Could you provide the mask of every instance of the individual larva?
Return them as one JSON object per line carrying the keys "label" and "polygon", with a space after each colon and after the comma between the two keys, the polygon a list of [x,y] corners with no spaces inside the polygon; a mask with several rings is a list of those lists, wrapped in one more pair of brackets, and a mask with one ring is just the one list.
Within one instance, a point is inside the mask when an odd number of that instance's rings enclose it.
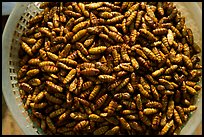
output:
{"label": "individual larva", "polygon": [[193,32],[185,23],[185,18],[172,2],[42,2],[39,7],[42,11],[28,21],[28,25],[25,31],[20,38],[19,63],[20,68],[17,74],[18,84],[20,89],[19,93],[24,105],[25,110],[30,111],[32,120],[37,123],[37,129],[42,128],[42,134],[71,135],[144,135],[148,134],[153,135],[174,135],[179,133],[190,117],[191,113],[198,109],[195,102],[200,93],[202,86],[198,84],[202,76],[202,68],[200,55],[201,49],[195,39]]}

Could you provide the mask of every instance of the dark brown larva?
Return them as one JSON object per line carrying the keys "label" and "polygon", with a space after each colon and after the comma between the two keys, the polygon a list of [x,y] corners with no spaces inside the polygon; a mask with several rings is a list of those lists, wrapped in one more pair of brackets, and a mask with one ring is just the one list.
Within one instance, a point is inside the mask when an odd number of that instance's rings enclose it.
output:
{"label": "dark brown larva", "polygon": [[20,64],[20,68],[17,74],[17,78],[20,91],[20,96],[23,101],[25,110],[31,110],[30,118],[37,123],[37,129],[41,128],[45,134],[69,135],[120,135],[124,134],[135,135],[157,134],[160,135],[166,135],[177,134],[185,124],[189,118],[189,114],[199,108],[195,104],[196,97],[202,88],[199,83],[202,72],[200,63],[201,59],[199,54],[202,50],[194,40],[193,31],[185,23],[185,18],[172,2],[42,2],[39,7],[43,10],[28,21],[28,25],[20,38],[20,48],[19,52]]}

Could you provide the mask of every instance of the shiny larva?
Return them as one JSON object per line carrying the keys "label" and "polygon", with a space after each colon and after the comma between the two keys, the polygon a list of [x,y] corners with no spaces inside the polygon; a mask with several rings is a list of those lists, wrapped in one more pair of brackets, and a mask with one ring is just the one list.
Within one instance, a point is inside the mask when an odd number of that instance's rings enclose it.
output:
{"label": "shiny larva", "polygon": [[72,69],[65,78],[63,82],[64,84],[68,83],[75,77],[76,73],[76,69]]}
{"label": "shiny larva", "polygon": [[85,120],[84,120],[82,121],[81,121],[74,126],[73,130],[75,131],[79,131],[86,127],[87,125],[88,127],[89,121]]}
{"label": "shiny larva", "polygon": [[172,125],[173,127],[174,121],[175,120],[171,120],[170,122],[165,125],[159,134],[162,135],[166,134],[171,127]]}
{"label": "shiny larva", "polygon": [[100,70],[99,69],[91,68],[87,68],[85,69],[81,71],[80,70],[80,74],[87,76],[95,76],[99,74],[100,72]]}
{"label": "shiny larva", "polygon": [[102,46],[97,46],[99,47],[94,47],[89,49],[88,52],[91,54],[99,54],[104,52],[107,48],[108,47]]}
{"label": "shiny larva", "polygon": [[120,117],[119,120],[121,124],[122,127],[127,130],[131,130],[131,127],[127,121],[122,117]]}

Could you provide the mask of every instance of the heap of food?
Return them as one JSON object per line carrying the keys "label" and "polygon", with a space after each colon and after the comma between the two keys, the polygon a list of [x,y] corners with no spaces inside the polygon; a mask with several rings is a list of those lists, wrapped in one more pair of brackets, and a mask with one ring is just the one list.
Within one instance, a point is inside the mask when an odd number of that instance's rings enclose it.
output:
{"label": "heap of food", "polygon": [[20,69],[18,72],[18,79],[20,90],[20,94],[26,110],[28,110],[30,118],[40,127],[45,134],[80,135],[78,134],[111,135],[115,135],[127,134],[131,135],[144,134],[157,134],[161,135],[168,134],[178,134],[180,130],[188,120],[191,112],[198,108],[195,106],[196,96],[201,87],[198,83],[200,79],[202,65],[199,64],[200,58],[198,54],[202,51],[194,41],[192,30],[185,25],[185,18],[172,2],[45,2],[40,5],[42,11],[38,14],[29,20],[27,28],[21,38],[19,54],[20,60]]}

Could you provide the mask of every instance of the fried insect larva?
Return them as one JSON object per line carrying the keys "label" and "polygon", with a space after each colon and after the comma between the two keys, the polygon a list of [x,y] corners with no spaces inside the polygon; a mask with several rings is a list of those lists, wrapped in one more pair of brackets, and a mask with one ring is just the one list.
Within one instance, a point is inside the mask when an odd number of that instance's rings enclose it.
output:
{"label": "fried insect larva", "polygon": [[160,81],[158,82],[164,85],[166,89],[171,90],[175,89],[174,88],[173,84],[167,80],[161,78],[157,79]]}
{"label": "fried insect larva", "polygon": [[78,82],[77,84],[78,81],[76,77],[71,83],[69,86],[69,91],[71,92],[73,92],[76,93],[74,92],[77,87]]}
{"label": "fried insect larva", "polygon": [[91,81],[86,81],[88,82],[84,82],[82,85],[82,90],[86,90],[92,87],[93,86],[93,82]]}
{"label": "fried insect larva", "polygon": [[183,108],[180,106],[175,106],[176,109],[179,114],[179,115],[181,119],[181,120],[185,122],[186,120]]}
{"label": "fried insect larva", "polygon": [[37,86],[41,85],[41,80],[37,78],[34,78],[30,80],[29,81],[28,83],[33,86]]}
{"label": "fried insect larva", "polygon": [[137,111],[135,110],[124,110],[121,112],[123,115],[127,115],[136,114]]}
{"label": "fried insect larva", "polygon": [[97,46],[99,47],[94,47],[89,49],[88,52],[91,54],[99,54],[104,52],[107,48],[108,47],[102,46]]}
{"label": "fried insect larva", "polygon": [[164,126],[159,134],[162,135],[166,134],[169,130],[171,127],[172,125],[173,127],[174,121],[175,120],[172,120]]}
{"label": "fried insect larva", "polygon": [[156,130],[157,128],[158,130],[158,126],[160,125],[161,116],[161,112],[159,115],[155,115],[152,120],[152,128]]}
{"label": "fried insect larva", "polygon": [[40,66],[38,67],[49,66],[55,66],[55,63],[51,61],[43,61],[38,64]]}
{"label": "fried insect larva", "polygon": [[50,81],[46,81],[46,83],[51,89],[52,90],[58,92],[63,92],[63,88],[62,87],[57,85]]}
{"label": "fried insect larva", "polygon": [[141,98],[140,94],[136,94],[138,95],[134,97],[134,99],[137,105],[136,105],[138,110],[141,110],[139,111],[143,110],[143,107]]}
{"label": "fried insect larva", "polygon": [[49,115],[50,118],[53,118],[59,115],[60,115],[65,112],[65,109],[63,108],[59,108],[61,109],[56,109],[58,110],[54,111],[51,113]]}
{"label": "fried insect larva", "polygon": [[95,135],[101,135],[105,133],[109,128],[109,126],[103,126],[97,129],[92,133]]}
{"label": "fried insect larva", "polygon": [[101,85],[96,85],[92,91],[89,96],[89,100],[93,100],[95,98],[99,91],[101,87]]}
{"label": "fried insect larva", "polygon": [[99,74],[100,72],[100,70],[99,69],[91,68],[87,68],[85,69],[81,71],[80,70],[80,74],[87,76],[95,76]]}
{"label": "fried insect larva", "polygon": [[196,110],[197,108],[197,106],[193,105],[191,105],[187,108],[183,108],[184,113],[189,113]]}
{"label": "fried insect larva", "polygon": [[147,6],[146,4],[146,9],[147,13],[154,21],[155,22],[156,22],[157,24],[158,20],[155,16],[154,12],[153,11],[148,4]]}
{"label": "fried insect larva", "polygon": [[32,108],[41,109],[46,107],[47,105],[47,103],[43,102],[39,103],[38,104],[36,103],[30,103],[30,105]]}
{"label": "fried insect larva", "polygon": [[88,117],[90,120],[98,122],[103,122],[105,120],[103,118],[96,114],[90,114]]}
{"label": "fried insect larva", "polygon": [[145,106],[148,107],[158,108],[162,108],[162,104],[159,102],[153,101],[148,102]]}
{"label": "fried insect larva", "polygon": [[[127,6],[128,11],[125,12],[125,17],[129,17],[131,14],[133,12],[138,10],[140,4],[139,3],[135,3],[137,4],[133,4],[132,6],[130,5],[131,6]],[[131,4],[130,2],[129,4]]]}
{"label": "fried insect larva", "polygon": [[130,79],[131,78],[126,78],[116,87],[115,91],[117,92],[118,91],[127,85]]}
{"label": "fried insect larva", "polygon": [[120,100],[126,100],[130,99],[130,94],[125,92],[123,93],[116,93],[114,96],[115,99]]}
{"label": "fried insect larva", "polygon": [[133,45],[134,45],[137,39],[138,33],[136,29],[132,30],[131,29],[130,40],[130,44]]}
{"label": "fried insect larva", "polygon": [[134,70],[134,68],[129,64],[125,63],[121,63],[119,66],[124,70],[129,72],[133,72]]}
{"label": "fried insect larva", "polygon": [[180,125],[182,125],[182,122],[180,117],[179,114],[175,108],[174,110],[174,120]]}
{"label": "fried insect larva", "polygon": [[40,27],[39,29],[38,27],[39,32],[40,32],[49,38],[53,37],[52,36],[52,33],[50,32],[48,28],[44,27]]}
{"label": "fried insect larva", "polygon": [[135,27],[137,30],[140,25],[142,17],[145,12],[142,10],[140,11],[139,12],[138,10],[136,19],[135,23]]}
{"label": "fried insect larva", "polygon": [[114,135],[118,133],[120,129],[120,127],[118,126],[116,126],[106,132],[105,135]]}
{"label": "fried insect larva", "polygon": [[155,35],[164,35],[168,33],[168,32],[167,28],[156,28],[158,29],[154,29],[153,32]]}
{"label": "fried insect larva", "polygon": [[120,122],[122,127],[127,130],[129,130],[127,131],[131,130],[131,128],[128,122],[122,117],[121,117],[119,118],[118,118]]}
{"label": "fried insect larva", "polygon": [[59,58],[63,58],[67,57],[69,53],[71,48],[71,44],[68,43],[59,54]]}
{"label": "fried insect larva", "polygon": [[144,124],[148,126],[151,126],[151,122],[149,118],[147,116],[146,117],[142,111],[139,111],[139,117]]}
{"label": "fried insect larva", "polygon": [[79,31],[72,37],[72,41],[71,42],[73,43],[79,40],[83,37],[84,37],[87,32],[87,29],[83,29]]}
{"label": "fried insect larva", "polygon": [[111,12],[103,11],[105,12],[100,12],[99,15],[100,17],[105,19],[109,19],[113,18],[113,14]]}
{"label": "fried insect larva", "polygon": [[107,2],[103,2],[104,5],[111,8],[111,9],[115,11],[115,10],[118,11],[119,11],[120,7],[121,6],[117,6],[113,3]]}
{"label": "fried insect larva", "polygon": [[89,12],[86,10],[85,5],[86,4],[84,4],[80,2],[79,1],[78,5],[80,8],[85,17],[88,18],[89,16]]}
{"label": "fried insect larva", "polygon": [[62,36],[57,36],[57,37],[53,39],[53,44],[56,44],[67,43],[67,41],[66,37]]}
{"label": "fried insect larva", "polygon": [[118,106],[117,102],[116,102],[112,100],[109,104],[107,108],[107,116],[109,116],[113,115],[116,110],[117,106]]}
{"label": "fried insect larva", "polygon": [[54,134],[55,132],[56,134],[56,128],[49,116],[46,117],[46,122],[48,126]]}
{"label": "fried insect larva", "polygon": [[134,89],[131,83],[128,83],[127,86],[127,91],[130,93],[134,93]]}
{"label": "fried insect larva", "polygon": [[182,58],[186,67],[189,69],[192,69],[193,67],[193,65],[191,59],[187,56],[183,54],[182,53]]}
{"label": "fried insect larva", "polygon": [[36,43],[36,39],[32,38],[24,37],[25,36],[21,37],[21,40],[30,45],[32,45]]}
{"label": "fried insect larva", "polygon": [[95,68],[97,66],[93,63],[89,63],[85,62],[81,64],[80,63],[80,68],[83,69],[91,68]]}
{"label": "fried insect larva", "polygon": [[39,58],[33,58],[29,60],[28,63],[30,65],[37,65],[41,62]]}
{"label": "fried insect larva", "polygon": [[139,29],[140,34],[146,38],[147,39],[153,42],[156,41],[157,41],[157,39],[151,32],[146,29]]}
{"label": "fried insect larva", "polygon": [[30,77],[32,77],[38,74],[40,71],[39,69],[32,69],[28,71],[27,71],[26,75]]}
{"label": "fried insect larva", "polygon": [[178,65],[173,65],[171,66],[165,70],[165,74],[170,74],[174,72],[178,67]]}
{"label": "fried insect larva", "polygon": [[95,108],[96,110],[100,108],[105,102],[108,96],[108,94],[106,94],[101,97],[96,101]]}
{"label": "fried insect larva", "polygon": [[85,22],[81,22],[77,24],[73,27],[72,32],[76,33],[80,30],[86,27],[88,23],[87,21],[83,21]]}
{"label": "fried insect larva", "polygon": [[167,37],[169,45],[172,45],[174,40],[174,36],[172,31],[170,30],[172,29],[168,29],[168,32]]}
{"label": "fried insect larva", "polygon": [[129,62],[130,62],[130,58],[128,54],[127,55],[127,51],[124,45],[122,45],[121,50],[121,56],[124,61]]}
{"label": "fried insect larva", "polygon": [[29,93],[34,89],[27,83],[20,83],[19,86],[21,89]]}
{"label": "fried insect larva", "polygon": [[194,88],[187,85],[186,84],[186,88],[188,92],[192,95],[196,95],[197,93],[197,92]]}
{"label": "fried insect larva", "polygon": [[149,115],[154,114],[158,112],[158,110],[154,108],[145,108],[143,111],[143,112],[145,115]]}
{"label": "fried insect larva", "polygon": [[116,49],[113,49],[112,51],[112,55],[114,60],[113,61],[115,65],[118,65],[119,63],[120,58],[120,54],[118,53]]}
{"label": "fried insect larva", "polygon": [[122,24],[122,30],[125,35],[127,32],[128,32],[126,24],[127,20],[125,19],[127,18],[123,19]]}
{"label": "fried insect larva", "polygon": [[29,66],[27,65],[25,65],[21,67],[17,74],[17,78],[20,79],[24,76],[25,76],[26,72],[27,73]]}
{"label": "fried insect larva", "polygon": [[21,48],[30,56],[34,56],[33,55],[31,48],[28,46],[30,45],[28,45],[24,42],[22,40],[21,44]]}
{"label": "fried insect larva", "polygon": [[88,115],[80,112],[72,112],[71,114],[70,112],[70,117],[73,119],[78,121],[79,120],[84,120],[88,119]]}
{"label": "fried insect larva", "polygon": [[172,25],[170,26],[172,27],[170,27],[172,31],[177,35],[174,36],[181,38],[182,36],[180,32],[177,28]]}
{"label": "fried insect larva", "polygon": [[123,39],[122,36],[115,32],[111,31],[109,31],[108,34],[109,37],[117,42],[120,42],[121,43],[125,41]]}
{"label": "fried insect larva", "polygon": [[114,17],[110,19],[107,19],[107,24],[114,24],[122,22],[123,18],[124,20],[124,15],[121,15]]}
{"label": "fried insect larva", "polygon": [[76,69],[72,69],[68,74],[63,81],[64,85],[65,84],[69,83],[75,76],[76,74]]}
{"label": "fried insect larva", "polygon": [[136,130],[136,131],[141,133],[145,130],[143,128],[138,122],[134,121],[129,123],[132,129]]}
{"label": "fried insect larva", "polygon": [[58,60],[58,56],[50,52],[47,52],[47,55],[51,60],[56,61]]}
{"label": "fried insect larva", "polygon": [[41,14],[38,15],[30,19],[28,23],[29,23],[29,26],[31,26],[43,20],[43,15]]}
{"label": "fried insect larva", "polygon": [[92,45],[95,39],[95,35],[93,35],[89,36],[84,42],[84,45],[86,48]]}
{"label": "fried insect larva", "polygon": [[77,65],[77,62],[71,59],[67,58],[62,58],[60,59],[59,60],[59,61],[68,65],[75,66]]}
{"label": "fried insect larva", "polygon": [[199,45],[198,45],[195,41],[192,45],[193,48],[196,53],[200,53],[201,51],[201,49]]}
{"label": "fried insect larva", "polygon": [[77,55],[85,62],[90,62],[78,49],[77,51]]}
{"label": "fried insect larva", "polygon": [[86,3],[85,8],[89,9],[93,9],[91,10],[96,9],[97,9],[101,7],[103,4],[103,2],[95,2],[97,3],[93,3],[87,4]]}
{"label": "fried insect larva", "polygon": [[128,109],[136,109],[136,105],[133,101],[121,100],[122,105],[126,106]]}
{"label": "fried insect larva", "polygon": [[147,98],[151,98],[151,95],[146,91],[142,85],[143,84],[137,84],[137,86],[141,94]]}
{"label": "fried insect larva", "polygon": [[42,66],[41,69],[43,72],[54,73],[58,72],[59,69],[55,66],[51,65],[47,66]]}
{"label": "fried insect larva", "polygon": [[84,120],[81,121],[74,126],[73,130],[76,132],[81,130],[87,126],[88,126],[89,122],[90,121]]}
{"label": "fried insect larva", "polygon": [[121,81],[121,80],[117,81],[116,81],[109,86],[108,89],[110,91],[111,91],[120,85]]}
{"label": "fried insect larva", "polygon": [[28,109],[32,100],[32,95],[30,93],[27,97],[26,102],[25,100],[24,106],[25,110],[29,110]]}
{"label": "fried insect larva", "polygon": [[82,104],[85,106],[89,107],[90,106],[90,102],[84,99],[76,97],[73,98],[76,99]]}
{"label": "fried insect larva", "polygon": [[153,72],[152,75],[154,77],[156,77],[164,73],[165,71],[165,69],[164,68],[160,68],[160,69]]}
{"label": "fried insect larva", "polygon": [[73,68],[71,67],[70,67],[65,64],[61,62],[57,62],[56,65],[57,67],[67,70],[71,70]]}
{"label": "fried insect larva", "polygon": [[81,17],[81,14],[70,10],[66,10],[65,9],[64,14],[71,17],[77,18]]}
{"label": "fried insect larva", "polygon": [[109,37],[109,36],[103,33],[101,33],[100,32],[99,37],[107,41],[112,44],[114,44],[114,41],[110,38]]}
{"label": "fried insect larva", "polygon": [[157,7],[158,12],[162,17],[164,14],[163,3],[162,2],[158,2]]}
{"label": "fried insect larva", "polygon": [[172,115],[173,117],[174,109],[174,100],[170,100],[168,104],[167,113],[166,112],[167,118],[167,119],[171,119]]}
{"label": "fried insect larva", "polygon": [[136,17],[137,15],[137,11],[133,11],[127,19],[126,24],[128,26],[131,24]]}

